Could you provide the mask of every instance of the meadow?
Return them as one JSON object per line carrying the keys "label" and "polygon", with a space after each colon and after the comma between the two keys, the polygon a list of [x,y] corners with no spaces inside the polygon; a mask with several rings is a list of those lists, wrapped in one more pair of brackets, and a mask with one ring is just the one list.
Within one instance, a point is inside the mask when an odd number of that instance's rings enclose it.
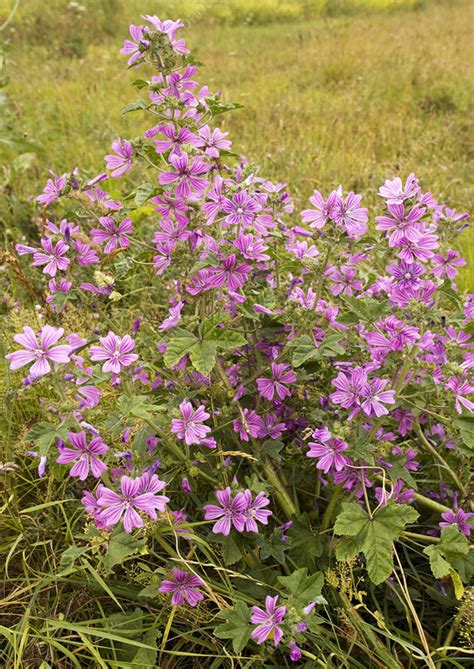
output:
{"label": "meadow", "polygon": [[[436,208],[427,192],[459,213],[474,211],[474,113],[473,3],[469,0],[54,0],[0,0],[0,221],[1,230],[0,385],[3,403],[0,419],[0,665],[6,669],[233,669],[301,667],[308,669],[465,669],[471,665],[474,633],[472,460],[474,442],[472,356],[466,343],[472,333],[474,278],[474,236],[469,227],[458,237],[455,215]],[[199,67],[196,79],[223,95],[202,103],[139,78],[154,65],[171,78],[186,67],[168,32],[159,26],[144,50],[150,60],[130,70],[119,51],[130,25],[147,12],[184,19],[186,43]],[[175,96],[189,116],[172,116],[177,126],[196,133],[183,144],[204,183],[186,190],[176,176],[179,151],[158,150],[144,103],[124,115],[125,105],[152,94],[148,112],[168,120]],[[396,196],[422,225],[420,248],[396,238],[398,222],[375,220],[391,214],[397,175],[403,180]],[[196,137],[209,124],[229,133],[215,156]],[[452,252],[454,282],[433,250],[459,249],[468,261],[464,268]],[[61,187],[45,186],[49,169],[64,177]],[[323,222],[315,189],[328,196]],[[166,213],[166,188],[180,205]],[[242,105],[227,114],[225,103]],[[412,171],[420,181],[404,183]],[[415,265],[424,279],[409,275]]]}
{"label": "meadow", "polygon": [[[238,113],[223,118],[223,128],[239,138],[235,149],[244,156],[256,157],[267,175],[285,174],[292,191],[302,199],[309,195],[313,186],[331,190],[341,183],[348,189],[368,191],[371,205],[376,202],[375,191],[384,175],[415,172],[425,186],[457,208],[472,209],[474,97],[473,6],[469,1],[441,1],[420,3],[385,3],[391,11],[367,13],[367,5],[375,8],[383,3],[327,3],[325,15],[315,15],[323,4],[313,3],[309,20],[301,21],[305,3],[268,3],[258,3],[260,17],[240,2],[183,4],[175,12],[192,25],[190,43],[198,59],[205,62],[211,86],[225,91],[225,99],[245,105]],[[47,169],[72,169],[78,164],[90,167],[91,174],[100,170],[104,150],[114,136],[137,132],[136,120],[119,112],[129,99],[130,89],[123,83],[134,80],[134,72],[124,72],[117,60],[116,34],[123,34],[130,17],[144,12],[143,3],[123,2],[113,12],[114,3],[82,3],[86,11],[76,11],[73,3],[39,3],[31,0],[23,5],[5,35],[12,41],[7,75],[12,79],[7,89],[13,101],[16,128],[40,147],[9,179],[7,169],[3,185],[5,197],[0,213],[3,220],[23,229],[32,213],[23,202],[38,191]],[[473,258],[472,237],[468,231],[460,242],[464,253]],[[162,3],[149,3],[151,12],[167,7]],[[329,17],[327,7],[343,12]],[[465,286],[474,286],[472,278],[465,276]]]}

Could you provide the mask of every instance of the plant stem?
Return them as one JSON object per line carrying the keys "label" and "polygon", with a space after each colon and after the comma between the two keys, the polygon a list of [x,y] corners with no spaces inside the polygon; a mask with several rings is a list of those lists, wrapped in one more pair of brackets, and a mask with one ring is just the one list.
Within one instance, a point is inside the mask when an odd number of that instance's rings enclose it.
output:
{"label": "plant stem", "polygon": [[292,499],[287,490],[279,475],[275,469],[269,457],[265,457],[263,466],[268,482],[274,487],[276,496],[282,509],[289,518],[297,516],[297,510]]}
{"label": "plant stem", "polygon": [[422,430],[419,422],[417,420],[416,427],[416,431],[425,449],[445,468],[461,492],[465,495],[465,489],[463,484],[457,475],[452,469],[447,462],[430,443],[427,439]]}

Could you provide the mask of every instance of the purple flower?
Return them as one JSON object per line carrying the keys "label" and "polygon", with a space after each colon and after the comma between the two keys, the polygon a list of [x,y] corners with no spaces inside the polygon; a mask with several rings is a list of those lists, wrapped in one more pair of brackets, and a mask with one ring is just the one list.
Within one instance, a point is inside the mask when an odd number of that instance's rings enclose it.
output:
{"label": "purple flower", "polygon": [[183,419],[172,419],[171,431],[176,434],[179,439],[184,439],[187,445],[203,443],[201,442],[211,430],[211,427],[201,424],[211,417],[205,410],[205,406],[201,406],[194,410],[191,402],[184,400],[179,406]]}
{"label": "purple flower", "polygon": [[394,244],[402,238],[405,231],[420,220],[426,211],[425,207],[416,206],[407,213],[403,204],[388,203],[388,209],[391,216],[386,216],[376,217],[377,223],[376,229],[383,231],[392,231],[389,237],[390,243]]}
{"label": "purple flower", "polygon": [[289,365],[281,363],[272,363],[272,378],[257,378],[256,382],[260,395],[271,401],[275,397],[275,392],[279,399],[283,400],[287,397],[291,396],[291,391],[284,385],[296,382],[297,378],[295,372],[289,368]]}
{"label": "purple flower", "polygon": [[6,355],[6,359],[10,360],[10,369],[15,370],[20,368],[34,361],[29,371],[30,377],[37,378],[43,376],[49,373],[51,369],[49,360],[56,364],[69,362],[69,356],[72,351],[72,347],[66,344],[54,346],[64,333],[63,328],[55,328],[46,324],[41,330],[40,335],[40,341],[38,342],[37,336],[31,327],[25,326],[23,329],[23,334],[17,334],[13,337],[16,342],[23,346],[25,350],[16,351]]}
{"label": "purple flower", "polygon": [[245,529],[247,518],[244,512],[247,508],[249,500],[243,492],[237,493],[232,500],[230,487],[227,487],[223,490],[218,490],[215,494],[220,506],[212,504],[206,504],[203,508],[205,512],[205,520],[214,520],[219,519],[213,526],[212,531],[216,534],[221,534],[228,536],[232,526],[241,533]]}
{"label": "purple flower", "polygon": [[59,178],[54,172],[50,170],[50,173],[53,179],[48,179],[43,194],[37,196],[36,200],[42,205],[46,207],[50,204],[60,196],[62,190],[66,184],[67,178],[66,174],[64,174]]}
{"label": "purple flower", "polygon": [[459,531],[469,537],[471,533],[472,526],[468,519],[474,517],[474,513],[468,512],[464,512],[460,507],[454,511],[451,510],[440,514],[444,521],[439,523],[440,528],[451,525],[455,525]]}
{"label": "purple flower", "polygon": [[248,442],[249,441],[249,437],[260,438],[261,434],[265,432],[265,425],[263,419],[257,415],[255,411],[244,408],[240,421],[239,419],[234,420],[233,425],[234,431],[239,433],[240,440]]}
{"label": "purple flower", "polygon": [[208,184],[207,180],[198,176],[207,172],[209,168],[200,158],[196,157],[190,165],[188,153],[183,152],[177,155],[170,155],[170,161],[175,170],[174,172],[164,172],[160,174],[159,180],[160,184],[169,184],[176,181],[178,182],[175,192],[177,196],[188,197],[192,192],[200,197]]}
{"label": "purple flower", "polygon": [[290,658],[293,662],[297,662],[301,660],[302,655],[302,651],[294,641],[290,641],[289,648],[290,646]]}
{"label": "purple flower", "polygon": [[208,280],[210,286],[217,288],[224,285],[230,290],[235,292],[239,290],[248,278],[248,275],[251,271],[251,267],[245,263],[237,264],[237,259],[235,254],[231,254],[222,260],[218,268],[213,268],[209,271]]}
{"label": "purple flower", "polygon": [[100,437],[95,437],[87,444],[86,434],[83,430],[77,433],[71,432],[68,433],[68,438],[72,447],[65,446],[59,447],[60,454],[56,461],[59,464],[67,464],[75,462],[70,471],[70,476],[77,477],[84,482],[90,471],[94,477],[99,478],[103,472],[107,471],[107,466],[99,459],[95,456],[101,455],[108,451],[108,448]]}
{"label": "purple flower", "polygon": [[70,259],[63,257],[70,248],[61,240],[59,240],[54,247],[51,238],[41,238],[41,245],[44,251],[45,252],[37,251],[34,252],[32,266],[35,267],[45,265],[43,273],[48,274],[53,277],[56,276],[57,270],[64,271],[69,267]]}
{"label": "purple flower", "polygon": [[417,179],[412,172],[408,177],[403,188],[401,179],[397,177],[393,180],[386,180],[383,186],[379,189],[378,194],[386,200],[388,204],[394,203],[395,204],[401,204],[406,200],[416,195],[420,192]]}
{"label": "purple flower", "polygon": [[375,378],[370,380],[363,389],[361,395],[361,405],[364,412],[368,416],[375,416],[380,417],[389,413],[384,404],[395,404],[395,390],[384,390],[389,382],[385,379]]}
{"label": "purple flower", "polygon": [[218,158],[220,154],[220,150],[229,150],[231,146],[231,141],[225,139],[229,133],[227,132],[221,132],[219,128],[215,128],[212,132],[207,124],[199,129],[199,138],[196,144],[199,147],[205,147],[204,151],[207,156],[214,158]]}
{"label": "purple flower", "polygon": [[236,239],[232,243],[241,253],[246,260],[264,261],[269,260],[270,256],[264,253],[268,248],[264,243],[262,239],[256,238],[253,234],[249,233],[247,234],[242,234]]}
{"label": "purple flower", "polygon": [[173,580],[163,580],[159,588],[159,592],[168,593],[173,593],[171,600],[172,606],[183,605],[185,598],[191,607],[195,607],[199,601],[203,600],[204,596],[197,588],[203,585],[203,581],[197,576],[181,570],[178,568],[173,569]]}
{"label": "purple flower", "polygon": [[327,474],[332,469],[338,472],[343,470],[347,465],[349,460],[341,453],[348,449],[348,444],[344,441],[336,437],[332,437],[327,427],[316,431],[313,436],[318,439],[318,442],[308,442],[309,450],[306,454],[307,457],[319,459],[315,467]]}
{"label": "purple flower", "polygon": [[160,480],[156,474],[151,476],[144,474],[140,477],[133,479],[127,476],[122,476],[120,480],[120,491],[116,492],[102,486],[98,490],[97,504],[100,509],[98,516],[107,526],[114,526],[123,518],[124,529],[128,534],[135,528],[143,527],[143,521],[138,512],[142,511],[155,521],[157,517],[156,511],[165,512],[169,497],[155,494],[165,488],[166,483]]}
{"label": "purple flower", "polygon": [[102,367],[102,371],[118,374],[122,371],[122,368],[129,366],[137,360],[139,356],[130,352],[135,348],[135,342],[128,334],[122,338],[109,331],[108,335],[99,339],[101,346],[95,345],[90,348],[91,361],[105,361]]}
{"label": "purple flower", "polygon": [[362,390],[367,386],[367,372],[361,368],[356,368],[345,372],[340,371],[336,378],[332,380],[332,384],[338,389],[330,395],[331,401],[335,404],[341,405],[346,409],[353,409],[359,407]]}
{"label": "purple flower", "polygon": [[91,230],[92,239],[96,243],[101,244],[105,242],[104,252],[109,253],[118,248],[125,248],[129,246],[129,240],[128,236],[132,231],[132,222],[130,218],[125,218],[119,224],[111,216],[99,217],[99,224],[105,229],[95,228]]}
{"label": "purple flower", "polygon": [[162,154],[172,149],[171,155],[180,155],[182,145],[188,143],[192,146],[199,146],[199,139],[186,127],[178,128],[171,124],[172,125],[159,125],[157,129],[166,138],[163,140],[155,140],[156,152]]}
{"label": "purple flower", "polygon": [[438,237],[425,228],[424,224],[416,224],[406,230],[400,238],[390,240],[389,244],[390,246],[403,249],[397,254],[400,258],[408,263],[413,263],[417,260],[424,263],[434,256],[433,249],[439,248]]}
{"label": "purple flower", "polygon": [[445,386],[445,388],[451,390],[455,396],[455,406],[456,410],[460,415],[462,412],[464,407],[471,412],[474,412],[474,403],[463,395],[474,393],[474,388],[464,376],[459,379],[454,376],[451,376]]}
{"label": "purple flower", "polygon": [[272,515],[272,511],[263,508],[270,504],[270,500],[265,496],[263,492],[259,492],[252,501],[252,494],[250,490],[246,489],[244,492],[248,505],[244,512],[245,518],[245,528],[247,532],[258,532],[258,528],[257,521],[265,525],[268,525],[268,518]]}
{"label": "purple flower", "polygon": [[250,622],[258,625],[252,632],[251,636],[260,646],[268,637],[273,638],[274,644],[277,647],[283,636],[283,632],[279,626],[282,622],[286,614],[286,607],[282,606],[276,608],[278,596],[273,597],[267,596],[265,600],[265,611],[256,606],[252,606],[252,612]]}
{"label": "purple flower", "polygon": [[123,46],[120,50],[120,53],[126,55],[130,55],[128,61],[128,65],[131,65],[141,58],[145,49],[149,46],[149,41],[143,38],[148,29],[143,27],[144,26],[130,24],[129,29],[132,40],[126,39]]}
{"label": "purple flower", "polygon": [[246,191],[241,191],[233,195],[232,199],[224,198],[222,204],[222,208],[227,215],[224,220],[228,225],[242,225],[244,228],[253,224],[255,213],[261,209],[261,206],[250,197]]}
{"label": "purple flower", "polygon": [[347,196],[345,200],[339,199],[336,204],[332,215],[332,219],[345,230],[349,237],[354,238],[361,236],[367,231],[368,209],[359,206],[363,196],[350,192]]}
{"label": "purple flower", "polygon": [[435,254],[432,259],[433,266],[432,273],[438,278],[442,278],[445,276],[451,280],[453,280],[458,273],[457,267],[466,266],[466,261],[456,250],[448,249],[445,257],[439,254]]}
{"label": "purple flower", "polygon": [[329,218],[332,218],[336,204],[339,202],[340,198],[337,191],[333,191],[328,198],[326,202],[319,191],[315,190],[309,201],[315,208],[302,211],[301,215],[304,223],[310,223],[310,228],[315,228],[319,229],[323,228]]}
{"label": "purple flower", "polygon": [[173,328],[178,324],[181,319],[181,312],[185,304],[185,301],[179,301],[177,304],[169,309],[169,316],[163,321],[159,327],[159,331],[162,332],[168,329]]}
{"label": "purple flower", "polygon": [[118,177],[129,172],[132,168],[132,158],[133,150],[131,142],[117,138],[112,144],[112,148],[116,155],[112,154],[105,155],[106,167],[108,170],[112,170],[111,175],[113,177]]}

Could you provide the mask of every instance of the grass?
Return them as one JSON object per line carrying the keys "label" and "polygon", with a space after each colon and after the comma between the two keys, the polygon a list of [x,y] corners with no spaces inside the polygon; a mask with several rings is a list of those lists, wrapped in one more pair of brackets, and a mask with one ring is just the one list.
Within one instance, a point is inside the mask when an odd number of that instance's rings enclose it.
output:
{"label": "grass", "polygon": [[[376,190],[386,177],[415,171],[425,187],[457,209],[473,209],[473,194],[471,180],[474,165],[473,126],[474,60],[466,56],[472,49],[473,4],[462,0],[451,2],[432,2],[421,8],[394,12],[320,17],[310,21],[251,26],[234,25],[217,28],[198,19],[187,37],[197,57],[207,65],[202,75],[214,89],[223,89],[226,99],[244,104],[246,108],[221,120],[224,127],[232,133],[235,149],[262,165],[262,173],[287,180],[298,200],[305,200],[315,186],[327,192],[342,182],[344,188],[369,193],[369,206],[377,202]],[[138,19],[137,13],[123,9],[114,19],[114,36],[81,36],[81,57],[66,56],[70,32],[59,31],[49,45],[25,44],[19,35],[10,55],[11,92],[23,132],[42,146],[19,189],[24,197],[41,189],[48,167],[60,172],[78,165],[93,172],[100,170],[112,137],[138,134],[136,116],[121,116],[120,109],[134,96],[129,84],[136,74],[124,71],[124,62],[117,52],[129,22]],[[474,260],[470,235],[465,236],[463,250]],[[144,3],[141,12],[156,6]]]}

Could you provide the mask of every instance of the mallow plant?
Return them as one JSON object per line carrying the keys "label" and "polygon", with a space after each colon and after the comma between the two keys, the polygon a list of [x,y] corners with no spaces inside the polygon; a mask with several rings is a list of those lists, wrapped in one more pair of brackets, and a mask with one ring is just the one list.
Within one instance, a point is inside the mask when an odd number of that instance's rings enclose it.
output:
{"label": "mallow plant", "polygon": [[11,266],[26,303],[33,293],[39,304],[9,341],[6,357],[22,397],[31,392],[37,402],[36,418],[23,440],[39,476],[67,483],[81,523],[64,548],[71,562],[85,557],[106,588],[118,579],[128,581],[145,604],[168,612],[160,647],[170,666],[191,666],[191,656],[202,666],[413,667],[465,666],[469,656],[458,637],[461,611],[472,620],[472,594],[467,587],[474,571],[469,466],[474,440],[474,358],[471,341],[474,295],[460,295],[455,280],[465,261],[457,250],[457,238],[469,218],[436,199],[415,175],[389,176],[378,188],[376,211],[368,211],[362,195],[337,184],[325,184],[304,202],[295,203],[284,182],[268,179],[251,160],[240,159],[219,119],[237,107],[199,81],[198,65],[180,35],[181,22],[144,16],[140,25],[132,25],[121,52],[140,76],[132,82],[140,96],[122,111],[146,115],[148,126],[142,136],[113,139],[101,173],[92,177],[78,169],[50,177],[38,198],[38,239],[19,239]]}

